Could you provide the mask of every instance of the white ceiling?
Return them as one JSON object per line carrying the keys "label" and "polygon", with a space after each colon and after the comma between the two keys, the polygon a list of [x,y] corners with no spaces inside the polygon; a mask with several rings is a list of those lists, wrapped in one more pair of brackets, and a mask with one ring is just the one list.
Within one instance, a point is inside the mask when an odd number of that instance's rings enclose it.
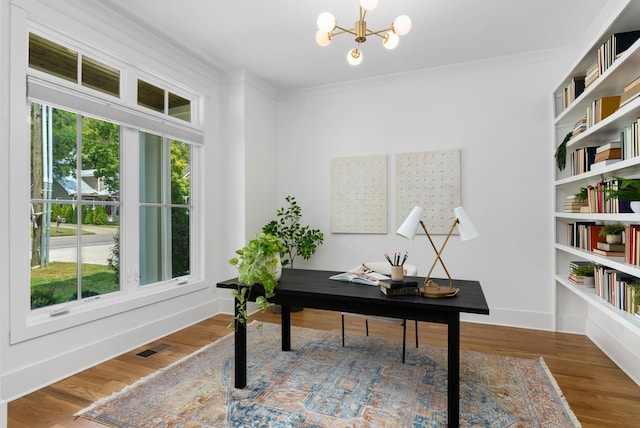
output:
{"label": "white ceiling", "polygon": [[386,29],[397,15],[408,14],[414,23],[411,32],[400,39],[399,47],[391,51],[384,48],[378,37],[370,37],[361,47],[365,57],[359,66],[353,67],[346,62],[346,52],[356,45],[351,34],[337,35],[328,47],[320,47],[315,42],[316,18],[323,11],[332,11],[340,26],[351,28],[358,17],[358,0],[99,0],[94,0],[153,32],[157,38],[164,39],[224,72],[246,70],[260,77],[276,89],[284,91],[447,65],[573,45],[581,41],[596,16],[603,10],[608,2],[598,0],[381,0],[377,8],[366,15],[367,27],[372,30]]}

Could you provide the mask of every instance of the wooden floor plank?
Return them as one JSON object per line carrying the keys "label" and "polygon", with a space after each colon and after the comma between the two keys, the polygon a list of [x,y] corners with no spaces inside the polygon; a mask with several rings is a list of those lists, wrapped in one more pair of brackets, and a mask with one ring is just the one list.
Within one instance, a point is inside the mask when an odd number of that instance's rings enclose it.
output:
{"label": "wooden floor plank", "polygon": [[[526,358],[543,357],[575,414],[585,428],[608,427],[635,427],[640,419],[640,388],[585,336],[463,322],[461,326],[461,349]],[[63,380],[9,403],[8,408],[9,428],[94,428],[102,426],[80,418],[74,418],[73,414],[100,398],[114,393],[161,368],[186,356],[221,337],[231,333],[227,326],[232,318],[227,315],[218,315]],[[309,309],[292,313],[292,325],[341,332],[340,313]],[[419,322],[419,342],[445,346],[448,340],[446,326]],[[370,335],[402,339],[402,329],[394,325],[370,322]],[[364,320],[345,316],[346,335],[365,335]],[[147,359],[139,358],[136,353],[162,343],[172,346]],[[255,319],[279,323],[280,316],[268,312],[252,317]],[[415,334],[414,323],[408,323],[407,333],[410,343]]]}

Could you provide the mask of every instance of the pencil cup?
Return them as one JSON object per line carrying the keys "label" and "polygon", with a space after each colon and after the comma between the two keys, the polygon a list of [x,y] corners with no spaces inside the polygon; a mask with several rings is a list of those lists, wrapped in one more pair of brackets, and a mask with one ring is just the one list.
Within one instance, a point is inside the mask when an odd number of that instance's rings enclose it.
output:
{"label": "pencil cup", "polygon": [[403,281],[404,272],[403,271],[403,267],[401,266],[391,266],[391,277],[392,281]]}

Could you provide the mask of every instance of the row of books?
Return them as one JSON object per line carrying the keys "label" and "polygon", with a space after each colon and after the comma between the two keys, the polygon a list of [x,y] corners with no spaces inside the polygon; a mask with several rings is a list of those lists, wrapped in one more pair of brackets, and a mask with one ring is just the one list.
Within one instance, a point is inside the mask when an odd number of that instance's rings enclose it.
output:
{"label": "row of books", "polygon": [[624,234],[626,243],[625,250],[625,262],[632,265],[636,266],[640,266],[640,225],[636,224],[630,224],[626,226]]}
{"label": "row of books", "polygon": [[[566,87],[562,91],[562,108],[565,109],[605,72],[615,61],[621,57],[624,52],[640,38],[640,30],[627,32],[615,33],[600,46],[597,52],[595,61],[587,68],[585,75],[574,76]],[[619,101],[621,105],[640,95],[640,79],[630,83],[625,89],[622,100]],[[634,87],[634,83],[638,83],[639,86]],[[632,87],[638,91],[631,91]]]}
{"label": "row of books", "polygon": [[585,86],[585,82],[586,76],[574,76],[566,87],[562,90],[562,106],[563,110],[567,108],[576,98],[584,92]]}
{"label": "row of books", "polygon": [[629,159],[635,157],[640,156],[640,139],[638,134],[640,123],[640,116],[632,123],[624,127],[620,133],[620,137],[621,155],[622,159]]}
{"label": "row of books", "polygon": [[619,186],[619,180],[613,178],[609,178],[598,182],[594,185],[590,185],[586,187],[588,211],[590,213],[631,213],[630,201],[625,200],[621,200],[616,197],[607,198],[607,193],[611,190],[617,190]]}
{"label": "row of books", "polygon": [[619,59],[625,51],[635,43],[640,37],[640,30],[621,32],[611,35],[598,49],[597,54],[597,60],[599,75],[602,75],[609,68],[613,65],[615,61]]}
{"label": "row of books", "polygon": [[640,307],[637,302],[638,296],[640,292],[640,283],[637,278],[608,267],[597,265],[594,270],[594,276],[595,294],[603,299],[617,308],[632,314],[640,314]]}
{"label": "row of books", "polygon": [[579,117],[576,121],[572,130],[572,138],[573,138],[592,127],[612,114],[619,108],[621,96],[607,96],[594,100],[587,108],[585,114]]}
{"label": "row of books", "polygon": [[570,154],[571,170],[571,174],[576,175],[590,171],[594,171],[602,169],[608,165],[620,161],[623,157],[623,153],[620,141],[616,141],[597,146],[589,146],[576,149]]}
{"label": "row of books", "polygon": [[567,241],[568,245],[574,247],[600,255],[610,257],[625,257],[626,251],[626,243],[615,244],[606,242],[606,237],[600,235],[603,225],[599,225],[594,222],[576,222],[567,224]]}

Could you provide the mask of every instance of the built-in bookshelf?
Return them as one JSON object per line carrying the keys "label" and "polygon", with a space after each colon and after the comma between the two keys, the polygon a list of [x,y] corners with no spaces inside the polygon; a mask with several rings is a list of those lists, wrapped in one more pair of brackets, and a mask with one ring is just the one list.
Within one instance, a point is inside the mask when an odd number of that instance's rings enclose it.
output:
{"label": "built-in bookshelf", "polygon": [[[640,178],[640,143],[638,126],[640,122],[640,0],[629,0],[602,30],[600,37],[584,50],[578,60],[554,91],[554,146],[557,155],[560,146],[566,146],[566,165],[564,169],[554,166],[555,222],[555,244],[556,328],[561,331],[572,331],[586,334],[640,385],[640,322],[639,305],[632,302],[635,288],[631,284],[640,281],[640,265],[631,262],[628,255],[613,257],[592,252],[595,242],[578,240],[572,242],[571,233],[581,224],[598,226],[620,221],[626,225],[640,225],[640,213],[633,213],[625,201],[607,200],[593,200],[601,195],[600,186],[617,186],[616,177]],[[586,262],[596,264],[596,287],[579,284],[569,279],[571,262]],[[575,196],[588,190],[589,203],[579,204]],[[632,236],[625,236],[627,254]],[[597,240],[594,232],[590,237],[582,239]]]}

